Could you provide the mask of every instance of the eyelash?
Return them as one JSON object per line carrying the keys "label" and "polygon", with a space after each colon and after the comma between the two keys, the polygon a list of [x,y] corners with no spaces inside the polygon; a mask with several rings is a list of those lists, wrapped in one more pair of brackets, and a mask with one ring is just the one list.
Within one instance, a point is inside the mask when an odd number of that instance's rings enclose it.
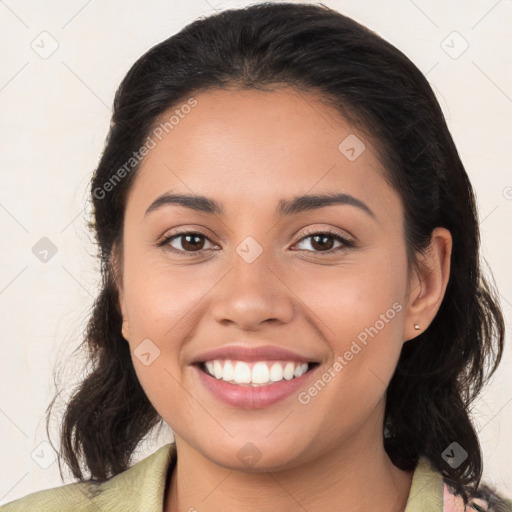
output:
{"label": "eyelash", "polygon": [[[308,238],[318,235],[328,235],[344,245],[335,249],[330,249],[326,251],[305,251],[308,252],[312,252],[320,254],[331,254],[340,251],[340,250],[354,248],[356,244],[342,235],[341,233],[333,230],[326,230],[322,231],[316,230],[318,231],[308,231],[302,234],[304,235],[295,243],[298,243]],[[198,251],[192,251],[192,252],[176,249],[169,245],[172,240],[185,235],[197,235],[205,238],[211,242],[207,235],[199,231],[184,231],[186,230],[172,234],[156,244],[159,247],[165,246],[165,249],[180,255],[194,256],[206,250],[207,251],[212,249],[202,249]]]}

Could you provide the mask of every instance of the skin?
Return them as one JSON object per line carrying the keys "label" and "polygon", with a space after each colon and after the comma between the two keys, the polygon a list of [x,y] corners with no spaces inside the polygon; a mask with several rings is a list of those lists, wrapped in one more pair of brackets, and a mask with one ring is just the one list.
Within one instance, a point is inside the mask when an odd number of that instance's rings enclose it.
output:
{"label": "skin", "polygon": [[[122,266],[116,258],[124,336],[130,345],[134,367],[147,396],[174,433],[179,457],[166,489],[165,511],[302,511],[347,510],[403,511],[410,489],[412,474],[394,466],[384,450],[382,429],[386,388],[395,369],[402,345],[426,329],[438,310],[447,286],[452,239],[447,229],[435,228],[429,251],[419,256],[420,266],[408,268],[403,230],[404,221],[401,197],[383,179],[382,167],[370,139],[314,96],[285,88],[271,92],[232,90],[217,90],[196,94],[197,105],[147,155],[129,194],[125,213]],[[283,346],[322,363],[316,374],[301,390],[306,390],[344,354],[361,333],[397,302],[403,307],[308,404],[299,403],[296,393],[275,405],[258,409],[236,409],[217,400],[201,383],[191,360],[205,351],[230,344]],[[370,207],[376,218],[351,205],[333,205],[279,219],[274,214],[279,200],[310,193],[336,192],[350,193]],[[163,191],[176,193],[201,194],[221,202],[225,211],[222,217],[169,204],[145,216],[146,209]],[[192,247],[182,236],[169,243],[183,256],[155,245],[178,227],[205,233]],[[352,250],[330,237],[324,249],[305,233],[305,228],[321,233],[333,228],[357,244]],[[353,162],[346,158],[337,147],[351,133],[365,143],[366,150]],[[149,338],[161,353],[148,367],[132,354],[139,344]],[[264,252],[250,264],[235,251],[248,235],[254,238]],[[236,455],[247,442],[254,443],[262,457],[249,468]]]}

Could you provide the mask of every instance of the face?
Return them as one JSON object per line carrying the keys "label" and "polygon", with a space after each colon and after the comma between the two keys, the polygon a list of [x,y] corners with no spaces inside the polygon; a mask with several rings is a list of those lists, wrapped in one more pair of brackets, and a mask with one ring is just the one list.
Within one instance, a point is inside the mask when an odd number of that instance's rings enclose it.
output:
{"label": "face", "polygon": [[[276,92],[219,90],[196,94],[196,103],[146,156],[130,192],[125,209],[122,280],[119,284],[124,336],[130,346],[134,367],[149,400],[173,431],[179,444],[224,467],[244,468],[248,461],[239,455],[246,452],[258,458],[258,468],[287,468],[337,450],[356,450],[381,433],[386,384],[392,377],[404,340],[414,336],[410,331],[410,283],[403,232],[404,219],[401,199],[383,178],[382,168],[369,139],[349,126],[348,122],[314,97],[285,88]],[[194,362],[208,351],[225,347],[279,347],[318,364],[298,379],[286,380],[268,385],[270,401],[251,395],[264,388],[224,383],[220,395],[208,387],[215,378],[206,375]],[[163,194],[202,195],[217,203],[223,211],[210,212],[163,201],[149,208]],[[343,194],[341,202],[313,204],[304,201],[280,213],[279,206],[302,195]],[[262,357],[257,361],[289,361],[292,357]],[[272,386],[285,394],[276,400]]]}

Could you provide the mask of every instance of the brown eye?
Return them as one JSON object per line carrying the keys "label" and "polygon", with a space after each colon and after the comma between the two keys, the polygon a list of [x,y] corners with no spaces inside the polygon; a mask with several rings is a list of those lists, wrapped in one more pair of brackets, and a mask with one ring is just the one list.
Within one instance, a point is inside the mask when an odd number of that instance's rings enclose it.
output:
{"label": "brown eye", "polygon": [[[200,232],[183,232],[181,233],[176,233],[167,237],[157,244],[172,252],[183,255],[193,255],[212,250],[213,249],[204,246],[206,242],[211,243],[210,239],[204,234]],[[332,253],[355,246],[354,242],[346,238],[340,233],[328,230],[308,233],[300,239],[298,243],[302,243],[305,240],[311,239],[310,245],[312,250],[307,249],[308,252],[325,253]],[[339,247],[334,247],[337,241]]]}
{"label": "brown eye", "polygon": [[157,244],[159,246],[163,246],[173,252],[187,254],[199,253],[209,249],[204,247],[206,241],[211,243],[205,234],[198,232],[184,232],[169,236]]}
{"label": "brown eye", "polygon": [[182,238],[181,245],[186,251],[192,251],[201,250],[204,245],[204,239],[202,239],[201,235],[193,234],[187,234],[185,235],[180,235],[175,238],[179,239]]}
{"label": "brown eye", "polygon": [[315,249],[319,249],[322,250],[324,249],[331,250],[334,244],[334,240],[332,236],[323,234],[318,234],[310,237],[312,241],[311,244]]}
{"label": "brown eye", "polygon": [[[299,243],[305,240],[311,239],[310,245],[314,250],[309,252],[334,252],[346,248],[350,248],[355,246],[354,242],[346,238],[338,232],[330,231],[318,231],[309,233],[300,240]],[[337,241],[341,246],[333,249],[333,246]]]}

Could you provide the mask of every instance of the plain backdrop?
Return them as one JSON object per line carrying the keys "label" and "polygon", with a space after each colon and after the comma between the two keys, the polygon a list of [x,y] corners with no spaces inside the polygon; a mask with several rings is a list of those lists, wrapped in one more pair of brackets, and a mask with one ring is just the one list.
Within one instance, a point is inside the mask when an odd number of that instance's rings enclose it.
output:
{"label": "plain backdrop", "polygon": [[[99,280],[98,265],[86,224],[90,211],[86,204],[89,179],[98,161],[108,129],[114,92],[129,68],[142,53],[199,17],[230,7],[242,7],[254,2],[207,0],[168,1],[100,0],[45,1],[1,0],[0,5],[0,113],[2,150],[0,154],[0,328],[1,332],[0,411],[1,453],[0,503],[6,503],[37,490],[63,485],[45,427],[45,410],[55,393],[53,370],[57,364],[63,400],[82,375],[79,360],[71,354],[79,345]],[[427,77],[441,105],[449,127],[477,195],[483,254],[496,279],[509,331],[512,315],[511,229],[512,219],[511,125],[512,115],[512,2],[508,0],[363,0],[327,1],[323,3],[363,23],[403,51]],[[473,409],[485,459],[485,478],[512,497],[512,384],[510,337],[509,333],[503,363]],[[139,460],[173,439],[171,430],[144,442],[135,459]],[[56,421],[52,422],[51,439],[58,445]],[[73,481],[66,472],[65,484]],[[55,413],[62,410],[62,400]]]}

